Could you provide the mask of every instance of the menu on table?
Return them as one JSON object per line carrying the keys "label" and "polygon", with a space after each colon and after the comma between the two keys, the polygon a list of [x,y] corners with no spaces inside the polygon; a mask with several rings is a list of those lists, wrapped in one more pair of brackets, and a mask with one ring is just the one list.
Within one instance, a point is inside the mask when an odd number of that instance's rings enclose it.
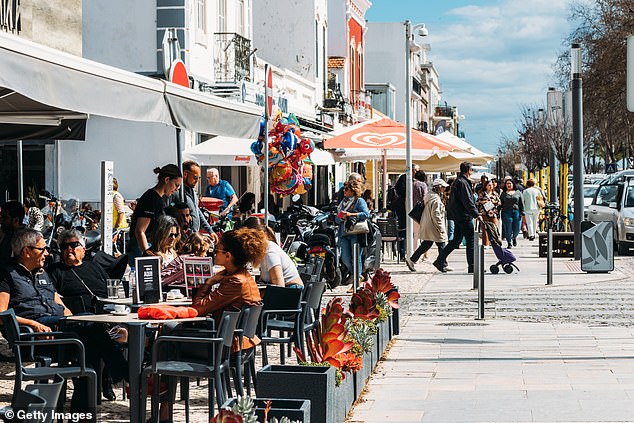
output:
{"label": "menu on table", "polygon": [[138,304],[142,302],[148,304],[162,302],[163,298],[162,290],[160,266],[160,258],[155,256],[153,257],[139,257],[135,259],[136,267],[136,276],[137,280],[135,292],[135,299]]}

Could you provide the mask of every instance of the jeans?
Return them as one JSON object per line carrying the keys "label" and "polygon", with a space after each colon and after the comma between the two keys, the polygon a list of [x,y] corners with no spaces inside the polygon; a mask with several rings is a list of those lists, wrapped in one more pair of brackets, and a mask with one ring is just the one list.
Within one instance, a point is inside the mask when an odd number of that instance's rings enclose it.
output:
{"label": "jeans", "polygon": [[[434,243],[433,241],[425,240],[418,247],[411,257],[412,262],[417,262],[419,258],[431,248]],[[436,242],[439,251],[439,255],[446,244],[443,242]]]}
{"label": "jeans", "polygon": [[[358,238],[357,234],[350,236],[340,236],[339,239],[340,256],[341,260],[348,269],[351,275],[353,271],[353,256],[352,258],[353,245],[359,245]],[[361,248],[359,248],[359,254],[357,258],[358,264],[359,274],[363,271],[361,259]]]}
{"label": "jeans", "polygon": [[505,238],[510,245],[514,239],[516,239],[520,231],[521,222],[521,218],[519,210],[512,210],[510,211],[502,211],[502,218],[503,230]]}
{"label": "jeans", "polygon": [[447,220],[447,227],[448,239],[449,241],[453,240],[455,228],[455,224],[453,220]]}
{"label": "jeans", "polygon": [[436,263],[443,267],[447,267],[447,258],[459,245],[462,242],[463,236],[466,240],[466,254],[469,271],[473,269],[474,257],[474,227],[473,220],[470,219],[465,221],[454,221],[455,230],[453,239],[443,248],[435,262]]}

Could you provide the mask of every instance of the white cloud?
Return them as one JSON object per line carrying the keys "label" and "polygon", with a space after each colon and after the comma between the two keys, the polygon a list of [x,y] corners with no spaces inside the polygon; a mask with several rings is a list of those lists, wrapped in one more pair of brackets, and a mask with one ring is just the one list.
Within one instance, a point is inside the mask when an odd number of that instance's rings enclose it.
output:
{"label": "white cloud", "polygon": [[569,0],[503,0],[491,5],[471,5],[449,10],[443,26],[430,26],[430,40],[432,47],[430,57],[440,72],[440,79],[443,89],[443,99],[459,107],[460,112],[468,118],[460,125],[465,131],[468,140],[477,146],[492,152],[496,151],[500,132],[512,135],[519,116],[521,104],[545,103],[545,93],[552,75],[552,66],[561,47],[562,38],[570,31],[567,19]]}

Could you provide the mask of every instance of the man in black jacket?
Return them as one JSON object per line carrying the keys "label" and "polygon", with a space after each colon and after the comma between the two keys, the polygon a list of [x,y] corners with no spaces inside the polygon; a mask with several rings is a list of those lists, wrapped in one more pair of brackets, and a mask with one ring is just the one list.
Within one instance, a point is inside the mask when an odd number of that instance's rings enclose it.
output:
{"label": "man in black jacket", "polygon": [[474,259],[474,231],[473,218],[481,219],[475,205],[474,193],[469,178],[472,172],[472,163],[468,162],[464,162],[460,164],[460,173],[454,182],[451,187],[450,196],[447,207],[447,218],[455,221],[455,230],[453,238],[439,254],[438,258],[432,263],[436,268],[442,272],[447,272],[447,258],[458,246],[461,242],[464,235],[466,242],[466,251],[468,267],[468,273],[473,273]]}

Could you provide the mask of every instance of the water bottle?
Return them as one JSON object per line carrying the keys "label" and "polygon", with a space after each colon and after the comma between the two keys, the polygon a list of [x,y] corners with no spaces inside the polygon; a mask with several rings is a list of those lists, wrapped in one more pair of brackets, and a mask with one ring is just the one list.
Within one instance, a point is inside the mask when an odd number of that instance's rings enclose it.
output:
{"label": "water bottle", "polygon": [[136,277],[135,267],[131,267],[129,275],[129,288],[130,290],[129,295],[132,299],[132,304],[138,304],[138,299],[136,293],[136,286],[137,282]]}

